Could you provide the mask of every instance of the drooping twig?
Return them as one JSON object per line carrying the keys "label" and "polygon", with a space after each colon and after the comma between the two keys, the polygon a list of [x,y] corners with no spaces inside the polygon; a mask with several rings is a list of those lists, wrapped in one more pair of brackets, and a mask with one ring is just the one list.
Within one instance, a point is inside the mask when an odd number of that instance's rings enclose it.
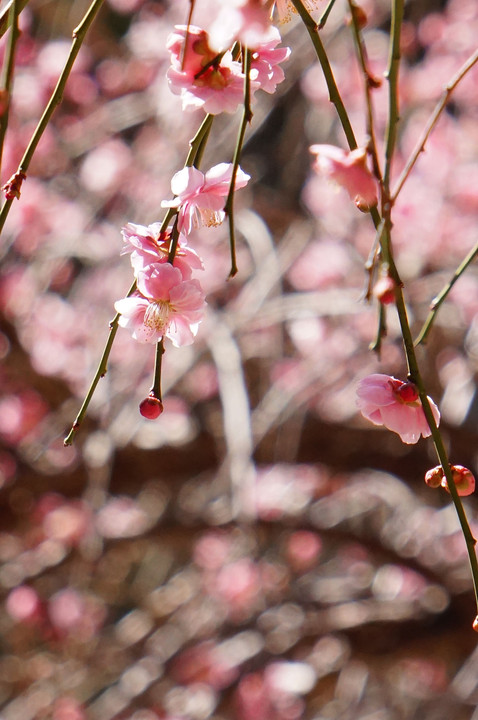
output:
{"label": "drooping twig", "polygon": [[15,54],[17,41],[20,34],[18,24],[19,0],[13,0],[10,7],[9,18],[10,31],[3,64],[2,73],[2,77],[0,81],[0,100],[2,104],[2,111],[0,117],[0,170],[1,168],[4,143],[9,117],[9,113],[11,98],[11,92],[13,84],[13,74],[15,59]]}
{"label": "drooping twig", "polygon": [[455,271],[451,278],[430,304],[430,312],[415,342],[415,346],[425,342],[434,322],[437,313],[440,307],[445,300],[454,285],[461,276],[478,255],[478,243],[477,243]]}
{"label": "drooping twig", "polygon": [[463,65],[445,87],[442,94],[405,166],[396,183],[391,197],[392,201],[395,201],[403,186],[409,176],[421,153],[424,151],[426,143],[440,116],[447,104],[453,91],[469,71],[478,61],[478,51],[477,49]]}
{"label": "drooping twig", "polygon": [[[82,20],[72,33],[73,40],[67,60],[54,90],[39,122],[31,138],[15,175],[26,177],[29,166],[41,138],[55,110],[62,100],[64,90],[73,66],[85,38],[87,32],[90,27],[104,0],[93,0]],[[0,211],[0,232],[2,231],[14,198],[11,194],[6,199]]]}

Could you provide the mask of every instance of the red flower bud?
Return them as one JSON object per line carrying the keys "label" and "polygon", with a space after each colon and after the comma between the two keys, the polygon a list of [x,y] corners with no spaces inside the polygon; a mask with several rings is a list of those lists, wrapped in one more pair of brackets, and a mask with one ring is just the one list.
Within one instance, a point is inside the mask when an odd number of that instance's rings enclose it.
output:
{"label": "red flower bud", "polygon": [[[453,465],[451,468],[453,479],[459,496],[466,496],[470,495],[474,492],[476,483],[474,476],[468,468],[460,465]],[[441,485],[450,493],[446,477],[443,477]]]}
{"label": "red flower bud", "polygon": [[392,304],[395,300],[395,290],[397,286],[394,280],[388,275],[384,275],[377,281],[373,289],[373,293],[376,298],[383,304]]}
{"label": "red flower bud", "polygon": [[140,412],[143,417],[147,419],[152,420],[156,419],[162,414],[163,410],[163,405],[160,399],[155,396],[152,391],[149,396],[142,401],[139,406]]}
{"label": "red flower bud", "polygon": [[411,403],[416,401],[419,396],[417,388],[415,384],[411,382],[406,382],[397,389],[396,392],[402,401],[406,403]]}

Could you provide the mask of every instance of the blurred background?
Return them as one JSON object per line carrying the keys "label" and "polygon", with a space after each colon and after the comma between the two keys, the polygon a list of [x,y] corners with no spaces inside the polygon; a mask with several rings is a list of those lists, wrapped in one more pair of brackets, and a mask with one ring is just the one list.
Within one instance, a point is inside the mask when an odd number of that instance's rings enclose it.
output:
{"label": "blurred background", "polygon": [[[167,348],[163,369],[164,413],[155,423],[142,419],[137,408],[152,384],[153,352],[119,329],[109,364],[73,448],[62,444],[97,367],[117,301],[131,285],[131,267],[122,250],[121,228],[127,221],[145,225],[162,219],[161,200],[171,198],[170,177],[183,165],[190,140],[204,116],[200,111],[185,114],[164,79],[170,61],[164,45],[173,25],[187,21],[187,0],[106,0],[73,69],[62,103],[39,146],[19,201],[15,201],[0,242],[0,562],[0,716],[1,720],[208,720],[413,720],[477,720],[478,676],[473,594],[464,543],[448,494],[425,487],[422,476],[436,462],[431,442],[403,445],[398,436],[364,421],[355,410],[357,380],[374,371],[404,377],[406,368],[394,310],[388,311],[388,329],[380,359],[368,349],[377,332],[377,307],[363,303],[364,265],[375,237],[370,218],[358,212],[345,193],[310,171],[310,143],[346,144],[306,33],[296,19],[281,28],[284,43],[293,49],[276,95],[257,93],[241,165],[254,179],[236,195],[239,274],[228,282],[230,263],[226,228],[197,230],[191,243],[205,262],[201,280],[209,308],[193,347]],[[430,302],[478,239],[478,75],[475,69],[459,85],[395,206],[394,243],[414,331],[418,334]],[[395,175],[403,166],[444,87],[477,46],[478,6],[474,0],[415,0],[406,5],[400,85],[401,123]],[[477,470],[478,282],[473,265],[452,291],[419,358],[429,393],[441,407],[443,433],[453,462]],[[14,172],[66,60],[73,31],[89,5],[83,0],[31,0],[22,12],[12,109],[2,167],[2,184]],[[364,93],[344,4],[338,0],[322,33],[358,142],[365,142]],[[382,79],[387,63],[390,10],[387,0],[363,0],[368,19],[364,34],[372,73]],[[241,112],[216,117],[201,168],[231,160]],[[379,147],[386,123],[386,83],[373,91]],[[465,499],[472,527],[478,532],[476,500]],[[194,22],[202,24],[198,0]]]}

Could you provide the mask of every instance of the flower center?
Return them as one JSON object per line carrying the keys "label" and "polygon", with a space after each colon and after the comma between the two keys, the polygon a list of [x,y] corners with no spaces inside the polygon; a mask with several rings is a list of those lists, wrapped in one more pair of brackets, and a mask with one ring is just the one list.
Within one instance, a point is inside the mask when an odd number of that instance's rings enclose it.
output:
{"label": "flower center", "polygon": [[198,214],[195,218],[193,223],[196,228],[201,226],[210,227],[215,227],[221,224],[223,220],[223,216],[222,211],[213,210],[209,208],[197,208]]}
{"label": "flower center", "polygon": [[150,302],[146,310],[144,318],[144,325],[155,330],[160,334],[163,334],[169,325],[173,311],[172,305],[166,300],[158,300]]}

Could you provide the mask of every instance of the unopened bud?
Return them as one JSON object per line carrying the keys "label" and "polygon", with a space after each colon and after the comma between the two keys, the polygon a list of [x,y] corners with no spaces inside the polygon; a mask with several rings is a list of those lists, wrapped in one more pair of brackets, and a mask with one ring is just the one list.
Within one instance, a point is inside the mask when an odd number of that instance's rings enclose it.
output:
{"label": "unopened bud", "polygon": [[359,29],[363,29],[367,25],[368,19],[366,13],[361,6],[354,4],[356,3],[351,3],[352,17],[348,19],[349,24],[353,19],[357,25]]}
{"label": "unopened bud", "polygon": [[[474,476],[468,468],[460,465],[453,465],[451,468],[454,483],[459,496],[466,496],[470,495],[474,492],[476,483]],[[450,493],[446,477],[443,477],[441,485]]]}
{"label": "unopened bud", "polygon": [[152,391],[149,396],[142,401],[139,406],[140,412],[143,417],[147,419],[152,420],[156,419],[162,414],[163,410],[163,405],[160,399],[156,397]]}
{"label": "unopened bud", "polygon": [[393,278],[388,275],[381,276],[373,287],[373,295],[383,304],[392,304],[395,300],[395,292],[397,285]]}
{"label": "unopened bud", "polygon": [[429,487],[433,488],[437,488],[441,486],[444,474],[443,472],[443,468],[439,465],[427,471],[425,475],[425,482]]}
{"label": "unopened bud", "polygon": [[410,403],[414,402],[418,399],[419,395],[418,390],[415,384],[411,382],[406,382],[397,389],[397,393],[402,401],[406,403]]}

